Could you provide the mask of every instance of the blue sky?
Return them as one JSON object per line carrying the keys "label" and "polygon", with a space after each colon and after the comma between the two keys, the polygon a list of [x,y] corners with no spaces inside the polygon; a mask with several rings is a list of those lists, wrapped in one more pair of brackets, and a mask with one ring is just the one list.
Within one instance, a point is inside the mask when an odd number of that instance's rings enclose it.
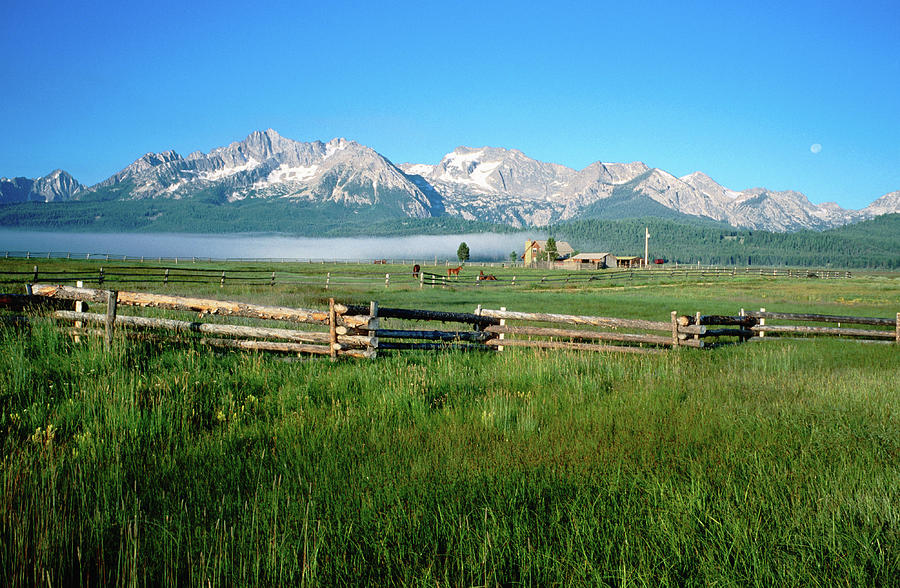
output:
{"label": "blue sky", "polygon": [[519,2],[227,2],[80,3],[35,1],[0,3],[0,127],[0,175],[36,177],[61,167],[87,185],[103,180],[146,152],[174,149],[183,155],[240,140],[253,131],[272,127],[286,137],[306,141],[342,136],[370,146],[395,162],[434,163],[458,145],[518,148],[531,157],[579,169],[595,161],[641,161],[679,176],[701,169],[727,188],[795,189],[817,202],[833,201],[857,209],[886,193],[900,189],[900,2],[656,3],[555,2],[537,6]]}

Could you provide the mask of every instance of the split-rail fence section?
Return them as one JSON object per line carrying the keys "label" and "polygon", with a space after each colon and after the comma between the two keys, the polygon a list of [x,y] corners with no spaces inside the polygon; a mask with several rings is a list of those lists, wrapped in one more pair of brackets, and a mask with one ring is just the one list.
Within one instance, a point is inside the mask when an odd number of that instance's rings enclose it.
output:
{"label": "split-rail fence section", "polygon": [[[25,295],[0,294],[0,308],[14,312],[42,310],[64,325],[72,337],[99,336],[111,345],[116,334],[171,343],[189,341],[211,347],[332,357],[373,358],[383,351],[430,350],[502,351],[511,347],[655,354],[666,348],[704,348],[748,341],[768,341],[784,337],[840,337],[852,340],[900,345],[900,313],[891,318],[841,316],[742,310],[734,316],[671,313],[667,320],[657,320],[524,312],[478,307],[471,313],[380,307],[375,301],[367,305],[342,304],[331,298],[327,309],[307,309],[258,305],[244,302],[47,284],[29,284]],[[3,323],[28,323],[31,313],[3,316]],[[87,306],[99,304],[101,312],[90,312]],[[134,310],[126,314],[119,310],[126,307]]]}

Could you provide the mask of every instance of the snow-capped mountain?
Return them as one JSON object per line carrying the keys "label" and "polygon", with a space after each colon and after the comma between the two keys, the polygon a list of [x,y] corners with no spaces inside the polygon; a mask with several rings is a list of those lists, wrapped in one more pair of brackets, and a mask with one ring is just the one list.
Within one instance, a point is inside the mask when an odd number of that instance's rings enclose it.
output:
{"label": "snow-capped mountain", "polygon": [[792,191],[775,192],[760,187],[738,192],[722,186],[700,171],[679,178],[640,162],[626,163],[596,162],[580,170],[532,159],[516,149],[458,147],[435,164],[408,163],[396,165],[369,147],[340,138],[329,141],[299,142],[283,137],[271,129],[206,153],[196,152],[184,157],[173,151],[146,154],[106,180],[88,189],[60,169],[38,180],[0,178],[0,203],[94,199],[196,198],[223,204],[249,199],[283,199],[289,201],[342,206],[356,214],[370,212],[379,216],[420,217],[451,215],[468,219],[512,224],[516,226],[541,225],[578,218],[617,215],[685,215],[722,221],[737,227],[782,231],[806,228],[822,229],[900,211],[900,192],[891,192],[860,211],[846,210],[833,203],[813,204],[803,194]]}
{"label": "snow-capped mountain", "polygon": [[262,132],[254,132],[242,141],[214,149],[207,154],[195,152],[184,158],[172,151],[146,154],[117,174],[89,189],[85,194],[106,189],[128,192],[126,198],[188,198],[204,192],[223,202],[229,202],[251,198],[280,198],[357,206],[377,206],[395,209],[405,217],[431,217],[432,205],[425,193],[414,185],[402,171],[372,149],[344,139],[335,139],[326,143],[319,142],[305,143],[284,138],[272,129]]}
{"label": "snow-capped mountain", "polygon": [[726,222],[737,227],[783,231],[806,228],[824,229],[891,212],[900,212],[898,198],[887,195],[862,211],[845,210],[833,203],[813,204],[803,194],[793,191],[775,192],[760,188],[737,191],[722,186],[700,171],[678,178],[662,170],[648,167],[640,162],[626,164],[597,162],[579,171],[555,164],[549,164],[533,160],[516,150],[460,147],[445,156],[438,165],[404,164],[398,166],[409,175],[429,184],[444,197],[444,206],[448,213],[471,219],[486,219],[518,225],[540,225],[577,218],[593,212],[614,201],[620,206],[625,199],[630,202],[629,210],[634,211],[644,206],[652,215],[650,201],[678,213]]}

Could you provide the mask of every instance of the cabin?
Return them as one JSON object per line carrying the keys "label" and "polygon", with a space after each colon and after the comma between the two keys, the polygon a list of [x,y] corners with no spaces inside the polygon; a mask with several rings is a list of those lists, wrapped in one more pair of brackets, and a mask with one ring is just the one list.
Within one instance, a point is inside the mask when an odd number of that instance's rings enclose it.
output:
{"label": "cabin", "polygon": [[617,267],[617,257],[610,253],[580,253],[569,258],[566,262],[567,267],[575,269],[598,269],[613,268]]}
{"label": "cabin", "polygon": [[[530,265],[536,262],[544,262],[548,261],[546,253],[547,240],[528,240],[525,245],[524,254],[522,257],[526,266]],[[557,255],[557,259],[566,259],[574,253],[574,250],[568,242],[556,240]]]}
{"label": "cabin", "polygon": [[621,256],[617,258],[617,262],[616,266],[620,268],[627,268],[625,269],[642,267],[645,265],[643,257],[633,256]]}

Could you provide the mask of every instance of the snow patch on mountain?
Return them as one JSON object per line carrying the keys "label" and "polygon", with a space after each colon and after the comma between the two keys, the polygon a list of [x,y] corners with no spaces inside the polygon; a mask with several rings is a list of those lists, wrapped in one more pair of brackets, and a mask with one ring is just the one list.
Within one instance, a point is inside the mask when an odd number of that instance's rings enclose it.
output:
{"label": "snow patch on mountain", "polygon": [[232,176],[239,173],[254,169],[259,166],[261,162],[257,161],[255,158],[251,157],[248,161],[242,164],[224,167],[211,171],[201,172],[199,177],[204,180],[213,182],[219,180]]}

